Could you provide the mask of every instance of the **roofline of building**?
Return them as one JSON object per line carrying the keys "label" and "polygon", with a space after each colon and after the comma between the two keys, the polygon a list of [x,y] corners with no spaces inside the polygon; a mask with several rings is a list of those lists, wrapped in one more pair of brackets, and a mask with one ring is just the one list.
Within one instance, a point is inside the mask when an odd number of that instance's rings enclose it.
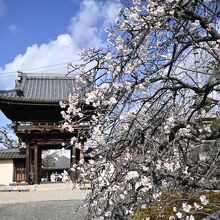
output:
{"label": "roofline of building", "polygon": [[0,157],[1,162],[3,160],[13,160],[26,159],[26,156],[22,157],[8,157],[2,158]]}
{"label": "roofline of building", "polygon": [[22,159],[26,159],[26,155],[25,150],[24,148],[10,148],[8,149],[0,149],[0,160],[11,160]]}
{"label": "roofline of building", "polygon": [[37,79],[68,79],[66,80],[71,79],[76,79],[76,77],[74,76],[68,76],[65,74],[64,76],[64,73],[33,73],[29,72],[27,73],[26,71],[26,73],[18,71],[18,77],[32,78]]}
{"label": "roofline of building", "polygon": [[[51,100],[43,100],[27,99],[20,100],[13,98],[15,99],[11,98],[1,98],[0,96],[0,103],[8,104],[21,105],[33,105],[50,106],[59,106],[59,102],[61,101],[53,100],[55,101]],[[64,101],[66,101],[65,99]]]}
{"label": "roofline of building", "polygon": [[[11,93],[20,91],[24,90],[23,89],[21,84],[18,88],[16,85],[15,89],[1,90],[0,91],[0,101],[1,103],[10,104],[12,103],[16,105],[33,105],[52,106],[58,106],[60,101],[69,101],[67,100],[59,100],[43,99],[39,99],[23,98],[22,96],[14,98],[8,97],[2,97],[3,94]],[[74,79],[77,77],[64,76],[48,74],[49,75],[33,75],[37,73],[23,73],[18,71],[19,75],[17,76],[25,79],[56,79],[69,80]]]}

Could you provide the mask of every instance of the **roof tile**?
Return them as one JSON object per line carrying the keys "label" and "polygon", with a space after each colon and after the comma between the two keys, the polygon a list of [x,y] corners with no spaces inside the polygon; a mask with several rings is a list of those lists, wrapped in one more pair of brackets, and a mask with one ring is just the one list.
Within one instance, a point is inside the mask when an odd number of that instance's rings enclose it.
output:
{"label": "roof tile", "polygon": [[[69,93],[73,93],[77,90],[81,88],[80,87],[79,83],[78,85],[74,77],[63,76],[55,75],[45,76],[26,74],[22,74],[21,73],[19,81],[18,79],[16,85],[15,89],[6,91],[0,91],[0,99],[8,99],[20,101],[33,101],[54,102],[58,102],[62,100],[68,100]],[[20,94],[17,92],[20,91]]]}
{"label": "roof tile", "polygon": [[26,158],[26,156],[25,149],[21,148],[9,148],[11,149],[6,149],[0,150],[0,159],[13,159]]}

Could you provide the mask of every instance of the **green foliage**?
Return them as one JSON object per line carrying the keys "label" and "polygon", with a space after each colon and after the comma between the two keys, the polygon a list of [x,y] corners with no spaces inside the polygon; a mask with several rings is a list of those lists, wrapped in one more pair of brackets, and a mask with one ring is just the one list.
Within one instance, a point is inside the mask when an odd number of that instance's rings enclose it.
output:
{"label": "green foliage", "polygon": [[[184,201],[193,206],[194,206],[194,202],[200,204],[199,196],[202,195],[206,195],[209,200],[209,204],[203,207],[203,208],[204,209],[195,211],[193,215],[194,215],[195,219],[201,219],[210,214],[218,210],[220,205],[220,192],[204,192],[193,198],[191,198],[187,200],[182,198],[183,197],[179,194],[171,195],[166,195],[162,196],[161,200],[162,201],[153,203],[150,207],[146,208],[137,208],[134,215],[131,217],[135,220],[140,220],[148,218],[153,219],[169,219],[170,216],[175,216],[176,212],[173,211],[173,207],[177,207],[177,212],[182,209],[181,208]],[[160,216],[157,215],[160,214]]]}
{"label": "green foliage", "polygon": [[219,130],[220,128],[220,119],[215,119],[213,122],[212,126],[211,127],[212,130]]}
{"label": "green foliage", "polygon": [[47,152],[48,153],[44,153],[44,157],[42,159],[42,165],[44,169],[48,169],[54,167],[56,163],[56,159],[51,155]]}

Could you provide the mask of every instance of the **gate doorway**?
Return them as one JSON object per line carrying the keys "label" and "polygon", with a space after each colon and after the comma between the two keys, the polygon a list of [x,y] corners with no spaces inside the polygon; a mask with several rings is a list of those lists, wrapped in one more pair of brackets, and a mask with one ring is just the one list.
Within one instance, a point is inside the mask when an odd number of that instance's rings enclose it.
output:
{"label": "gate doorway", "polygon": [[14,161],[14,178],[15,182],[25,182],[26,180],[26,165],[25,160],[19,159],[21,160],[17,159],[15,160]]}
{"label": "gate doorway", "polygon": [[62,149],[60,150],[46,150],[42,151],[41,158],[42,163],[41,166],[41,183],[46,183],[65,182],[70,182],[70,169],[71,165],[70,154],[70,150],[66,150]]}
{"label": "gate doorway", "polygon": [[[32,144],[26,147],[26,170],[27,178],[26,182],[32,184],[39,184],[42,182],[51,180],[50,179],[51,171],[54,169],[55,174],[61,171],[61,169],[64,173],[64,170],[60,168],[59,166],[57,172],[54,168],[53,165],[51,169],[43,169],[42,165],[42,152],[50,150],[63,151],[63,148],[61,144],[62,143],[61,141],[58,145],[56,140],[53,145],[53,143],[44,144],[46,143],[45,139],[43,144],[39,143]],[[76,182],[77,180],[77,176],[76,171],[71,170],[70,168],[73,164],[77,164],[80,159],[84,159],[84,155],[83,148],[79,150],[80,149],[76,149],[75,145],[67,146],[66,150],[69,150],[70,154],[70,158],[68,160],[68,164],[69,166],[65,168],[69,168],[68,172],[71,180],[72,182]],[[56,159],[59,160],[59,158]]]}

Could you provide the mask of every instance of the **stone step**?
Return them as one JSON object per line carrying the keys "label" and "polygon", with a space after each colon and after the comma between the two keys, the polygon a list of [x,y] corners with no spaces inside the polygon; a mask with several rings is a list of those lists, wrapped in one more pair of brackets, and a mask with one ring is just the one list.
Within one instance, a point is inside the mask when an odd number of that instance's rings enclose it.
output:
{"label": "stone step", "polygon": [[79,187],[75,187],[77,186],[71,183],[41,183],[43,184],[27,185],[18,185],[4,186],[0,186],[0,192],[11,192],[15,191],[17,192],[34,191],[40,191],[57,190],[57,191],[64,190],[70,190],[75,189],[84,190],[88,190],[90,189],[90,185],[88,184],[83,185]]}

